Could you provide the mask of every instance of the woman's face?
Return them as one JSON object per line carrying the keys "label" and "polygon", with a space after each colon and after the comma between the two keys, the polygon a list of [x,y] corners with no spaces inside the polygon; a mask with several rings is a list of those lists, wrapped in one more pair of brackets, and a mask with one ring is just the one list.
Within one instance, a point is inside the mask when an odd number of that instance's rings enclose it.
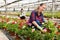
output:
{"label": "woman's face", "polygon": [[44,3],[43,5],[39,7],[39,12],[41,12],[45,10],[46,6]]}

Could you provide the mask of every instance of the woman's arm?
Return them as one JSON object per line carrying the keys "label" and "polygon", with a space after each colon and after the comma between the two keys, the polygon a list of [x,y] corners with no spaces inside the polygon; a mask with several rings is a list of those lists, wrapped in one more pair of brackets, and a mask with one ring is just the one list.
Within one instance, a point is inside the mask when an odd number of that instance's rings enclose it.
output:
{"label": "woman's arm", "polygon": [[40,29],[40,31],[44,33],[48,31],[46,30],[45,30],[38,25],[35,21],[31,22],[39,29]]}
{"label": "woman's arm", "polygon": [[42,30],[44,28],[41,28],[35,21],[32,22],[38,29]]}

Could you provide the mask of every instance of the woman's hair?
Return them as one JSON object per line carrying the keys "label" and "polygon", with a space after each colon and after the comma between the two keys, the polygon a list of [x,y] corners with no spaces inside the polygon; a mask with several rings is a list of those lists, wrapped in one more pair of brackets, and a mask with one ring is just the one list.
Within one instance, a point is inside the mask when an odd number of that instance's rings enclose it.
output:
{"label": "woman's hair", "polygon": [[40,6],[42,6],[46,3],[41,3]]}
{"label": "woman's hair", "polygon": [[46,3],[42,3],[35,9],[36,11],[40,8],[39,7],[44,5]]}

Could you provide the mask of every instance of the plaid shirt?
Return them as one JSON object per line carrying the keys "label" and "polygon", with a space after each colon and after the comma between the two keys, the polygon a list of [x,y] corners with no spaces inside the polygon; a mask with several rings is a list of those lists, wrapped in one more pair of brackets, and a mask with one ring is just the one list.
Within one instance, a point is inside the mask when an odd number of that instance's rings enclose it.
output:
{"label": "plaid shirt", "polygon": [[32,11],[30,16],[29,23],[33,24],[32,23],[33,21],[40,20],[38,21],[42,24],[43,21],[44,23],[44,18],[42,13],[40,13],[39,17],[38,14],[36,11]]}

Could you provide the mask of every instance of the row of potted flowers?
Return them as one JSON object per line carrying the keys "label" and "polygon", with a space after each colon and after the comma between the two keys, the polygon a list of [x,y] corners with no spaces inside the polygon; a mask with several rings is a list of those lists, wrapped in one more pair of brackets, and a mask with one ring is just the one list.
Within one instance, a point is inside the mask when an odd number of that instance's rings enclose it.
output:
{"label": "row of potted flowers", "polygon": [[[59,30],[60,30],[60,26],[57,26],[57,23],[54,24],[52,21],[53,21],[47,20],[47,23],[43,23],[43,25],[42,26],[44,29],[43,30],[47,30],[47,32],[46,33],[43,33],[41,31],[38,30],[35,30],[27,26],[26,21],[25,19],[11,19],[11,18],[0,18],[1,19],[2,19],[0,23],[0,28],[5,30],[5,31],[9,32],[11,36],[16,36],[16,40],[20,40],[20,39],[23,40],[24,38],[25,40],[54,40],[54,39],[59,40],[60,35],[59,35],[60,33],[59,33],[60,31]],[[57,27],[56,26],[57,26]],[[34,31],[33,30],[34,30]]]}

